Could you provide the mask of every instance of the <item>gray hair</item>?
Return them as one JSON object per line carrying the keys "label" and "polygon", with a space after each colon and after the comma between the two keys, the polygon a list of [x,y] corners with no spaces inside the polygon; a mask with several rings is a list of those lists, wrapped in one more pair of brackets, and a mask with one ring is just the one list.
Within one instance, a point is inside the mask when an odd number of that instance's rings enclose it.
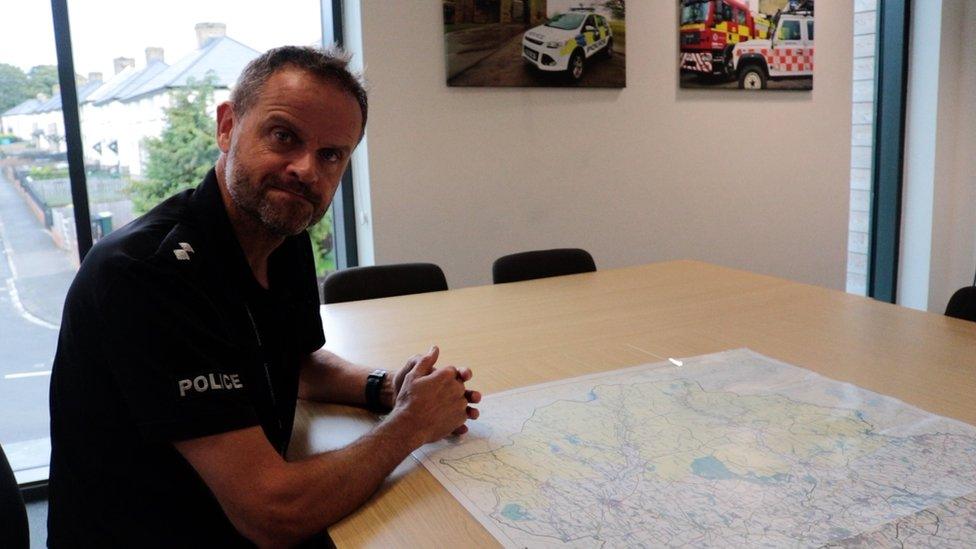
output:
{"label": "gray hair", "polygon": [[351,72],[348,67],[350,55],[339,48],[324,49],[305,46],[284,46],[269,50],[253,60],[244,68],[230,97],[236,116],[242,116],[258,101],[264,84],[275,73],[288,67],[304,70],[321,79],[335,85],[352,96],[359,105],[362,117],[361,139],[366,127],[368,107],[367,93],[361,76]]}

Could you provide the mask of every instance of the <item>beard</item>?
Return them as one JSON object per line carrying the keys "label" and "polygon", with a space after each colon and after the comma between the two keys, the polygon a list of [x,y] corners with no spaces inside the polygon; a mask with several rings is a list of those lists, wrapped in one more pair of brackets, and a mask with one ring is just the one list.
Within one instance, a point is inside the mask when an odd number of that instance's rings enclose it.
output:
{"label": "beard", "polygon": [[[228,156],[225,172],[228,193],[237,207],[255,220],[270,233],[276,236],[285,237],[296,235],[319,222],[326,213],[327,205],[320,194],[313,190],[309,185],[297,180],[285,180],[275,175],[270,175],[259,182],[254,182],[250,172],[246,167],[236,162],[236,151],[232,150]],[[303,196],[310,203],[302,204],[300,200],[292,198],[283,203],[269,198],[268,193],[273,186]]]}

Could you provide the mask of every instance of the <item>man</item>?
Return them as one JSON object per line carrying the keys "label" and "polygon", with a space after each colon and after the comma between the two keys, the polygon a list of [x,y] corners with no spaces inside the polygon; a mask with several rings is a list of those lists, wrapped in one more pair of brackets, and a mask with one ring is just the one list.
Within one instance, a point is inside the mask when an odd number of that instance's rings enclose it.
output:
{"label": "man", "polygon": [[[221,153],[214,168],[196,189],[175,195],[136,221],[99,242],[83,262],[67,298],[51,385],[52,454],[50,480],[49,542],[51,546],[174,546],[294,545],[315,535],[363,503],[400,461],[421,444],[466,431],[465,419],[476,419],[479,394],[464,388],[472,373],[466,368],[434,368],[439,350],[411,358],[395,377],[358,366],[325,351],[310,244],[306,228],[322,218],[366,126],[367,100],[360,82],[348,72],[344,58],[310,48],[285,47],[269,51],[247,65],[229,101],[217,106],[217,140]],[[291,433],[296,397],[363,405],[390,412],[370,433],[342,449],[292,463],[283,459]]]}

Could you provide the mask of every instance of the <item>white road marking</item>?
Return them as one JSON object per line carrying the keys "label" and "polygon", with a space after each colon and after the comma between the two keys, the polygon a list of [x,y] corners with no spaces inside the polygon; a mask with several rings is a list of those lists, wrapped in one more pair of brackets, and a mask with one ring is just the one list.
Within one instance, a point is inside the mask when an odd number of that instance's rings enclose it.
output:
{"label": "white road marking", "polygon": [[6,286],[12,302],[19,315],[27,321],[52,330],[58,330],[59,327],[35,316],[25,309],[20,299],[16,286],[14,282],[17,277],[17,273],[16,266],[13,260],[13,251],[9,246],[7,241],[3,222],[0,219],[0,243],[3,247],[3,251],[10,271],[12,276],[6,280]]}
{"label": "white road marking", "polygon": [[4,379],[16,379],[32,377],[49,376],[51,375],[51,370],[45,370],[47,371],[27,372],[10,374],[4,375]]}

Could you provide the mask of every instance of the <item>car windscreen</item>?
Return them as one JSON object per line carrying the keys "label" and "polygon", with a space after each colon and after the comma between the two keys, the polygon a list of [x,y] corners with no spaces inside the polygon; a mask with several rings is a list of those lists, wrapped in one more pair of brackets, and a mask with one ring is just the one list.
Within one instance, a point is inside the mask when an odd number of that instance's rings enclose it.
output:
{"label": "car windscreen", "polygon": [[562,14],[558,14],[550,19],[544,26],[567,30],[572,30],[578,28],[583,20],[586,16],[586,14],[573,13],[566,13]]}
{"label": "car windscreen", "polygon": [[712,8],[712,2],[708,0],[695,1],[687,2],[682,5],[681,20],[681,24],[698,23],[706,21]]}

